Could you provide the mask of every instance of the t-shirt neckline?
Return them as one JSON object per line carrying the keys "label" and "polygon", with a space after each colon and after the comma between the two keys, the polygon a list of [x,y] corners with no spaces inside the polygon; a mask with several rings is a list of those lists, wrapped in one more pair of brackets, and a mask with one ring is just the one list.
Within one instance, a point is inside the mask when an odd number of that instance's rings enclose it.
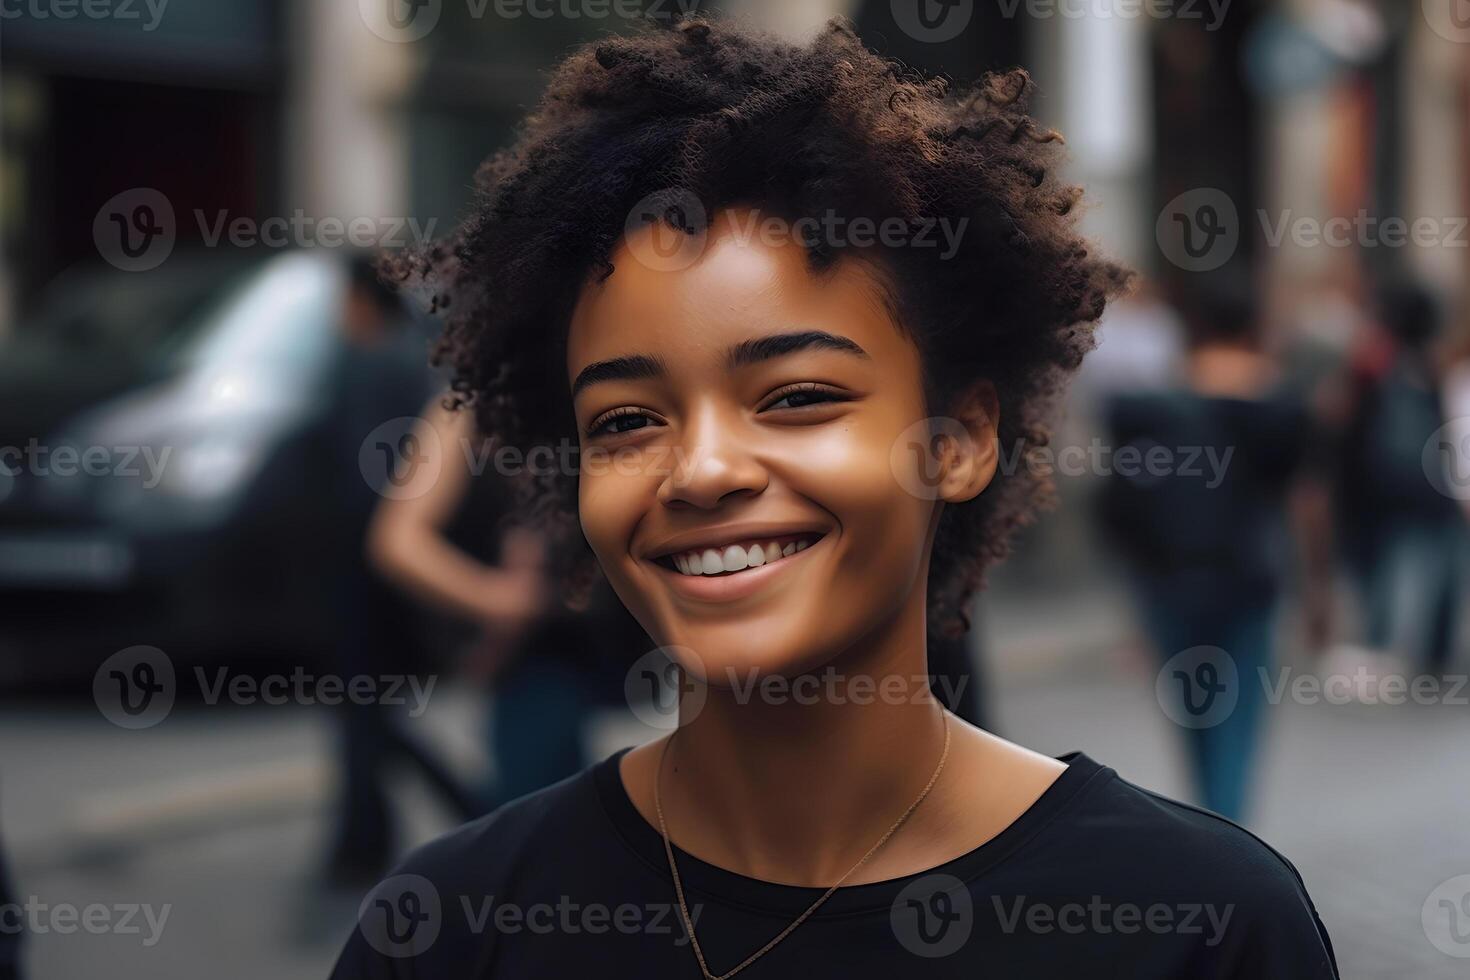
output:
{"label": "t-shirt neckline", "polygon": [[[1048,825],[1089,784],[1114,773],[1079,751],[1056,757],[1067,766],[1047,790],[1005,829],[983,844],[940,865],[902,877],[839,888],[815,915],[829,917],[887,909],[906,887],[929,876],[946,875],[966,883],[1003,861]],[[803,911],[824,892],[824,888],[783,884],[757,879],[708,863],[673,845],[683,886],[691,901],[714,901],[758,912],[794,916]],[[661,833],[646,820],[630,799],[620,775],[620,760],[630,749],[625,747],[593,767],[593,778],[602,807],[621,840],[638,858],[671,884]]]}

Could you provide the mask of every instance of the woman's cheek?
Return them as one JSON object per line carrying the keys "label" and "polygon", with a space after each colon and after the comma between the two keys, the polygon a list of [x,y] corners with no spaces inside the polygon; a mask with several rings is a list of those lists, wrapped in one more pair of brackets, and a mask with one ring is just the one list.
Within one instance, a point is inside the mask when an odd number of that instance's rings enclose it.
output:
{"label": "woman's cheek", "polygon": [[855,421],[821,428],[794,448],[788,459],[788,467],[797,490],[833,513],[844,525],[858,521],[869,525],[891,519],[896,504],[907,503],[896,499],[897,486],[889,464],[890,443],[875,426]]}
{"label": "woman's cheek", "polygon": [[934,504],[904,491],[892,469],[891,450],[900,433],[887,434],[887,427],[853,424],[820,433],[794,457],[799,463],[793,477],[796,489],[833,514],[843,530],[843,570],[847,576],[861,579],[860,586],[886,593],[896,589],[907,590],[922,570],[927,532]]}
{"label": "woman's cheek", "polygon": [[593,475],[584,472],[579,479],[579,515],[584,534],[603,568],[610,575],[618,575],[618,562],[627,556],[627,544],[638,513],[630,496],[630,488],[620,485],[620,479],[614,474],[608,473]]}

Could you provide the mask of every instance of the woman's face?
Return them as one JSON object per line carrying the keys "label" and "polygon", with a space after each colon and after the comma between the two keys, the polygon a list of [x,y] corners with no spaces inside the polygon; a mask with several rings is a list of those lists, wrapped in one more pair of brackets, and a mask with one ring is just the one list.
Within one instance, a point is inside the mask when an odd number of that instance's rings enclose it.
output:
{"label": "woman's face", "polygon": [[772,673],[789,676],[818,668],[917,604],[922,616],[929,545],[938,506],[931,495],[908,493],[903,466],[923,463],[897,446],[925,416],[919,352],[888,314],[873,275],[862,262],[843,262],[830,276],[815,278],[798,243],[773,244],[740,232],[749,218],[727,212],[716,217],[697,262],[672,272],[641,263],[640,235],[671,233],[660,227],[632,233],[615,254],[612,277],[584,289],[570,321],[568,367],[583,455],[579,486],[581,525],[613,588],[656,642],[693,651],[676,653],[686,668],[719,688]]}

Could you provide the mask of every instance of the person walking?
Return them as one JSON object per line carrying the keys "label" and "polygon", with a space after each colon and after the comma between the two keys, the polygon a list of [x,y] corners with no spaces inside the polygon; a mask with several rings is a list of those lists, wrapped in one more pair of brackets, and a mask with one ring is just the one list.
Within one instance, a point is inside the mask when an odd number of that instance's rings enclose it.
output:
{"label": "person walking", "polygon": [[1175,721],[1184,717],[1199,799],[1211,811],[1239,821],[1246,815],[1266,693],[1258,674],[1271,665],[1275,615],[1289,556],[1285,545],[1290,489],[1309,446],[1309,416],[1302,397],[1283,382],[1263,346],[1249,285],[1223,274],[1185,308],[1187,347],[1183,383],[1162,391],[1117,395],[1105,411],[1116,452],[1130,446],[1145,460],[1161,446],[1179,465],[1165,472],[1112,473],[1101,497],[1103,518],[1128,567],[1143,627],[1161,660],[1206,646],[1219,649],[1200,680],[1218,688],[1234,676],[1234,708],[1194,717],[1208,691],[1190,689],[1196,678],[1188,668],[1159,685],[1172,701],[1164,709]]}

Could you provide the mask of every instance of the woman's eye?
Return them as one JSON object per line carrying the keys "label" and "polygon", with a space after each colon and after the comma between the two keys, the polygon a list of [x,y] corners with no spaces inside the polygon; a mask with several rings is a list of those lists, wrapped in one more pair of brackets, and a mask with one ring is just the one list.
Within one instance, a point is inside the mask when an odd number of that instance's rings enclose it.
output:
{"label": "woman's eye", "polygon": [[603,417],[589,428],[589,435],[615,435],[629,432],[646,427],[653,422],[648,415],[635,412],[625,412]]}
{"label": "woman's eye", "polygon": [[767,404],[764,410],[806,407],[812,405],[842,401],[846,399],[837,391],[816,387],[806,387],[787,391],[776,400]]}

